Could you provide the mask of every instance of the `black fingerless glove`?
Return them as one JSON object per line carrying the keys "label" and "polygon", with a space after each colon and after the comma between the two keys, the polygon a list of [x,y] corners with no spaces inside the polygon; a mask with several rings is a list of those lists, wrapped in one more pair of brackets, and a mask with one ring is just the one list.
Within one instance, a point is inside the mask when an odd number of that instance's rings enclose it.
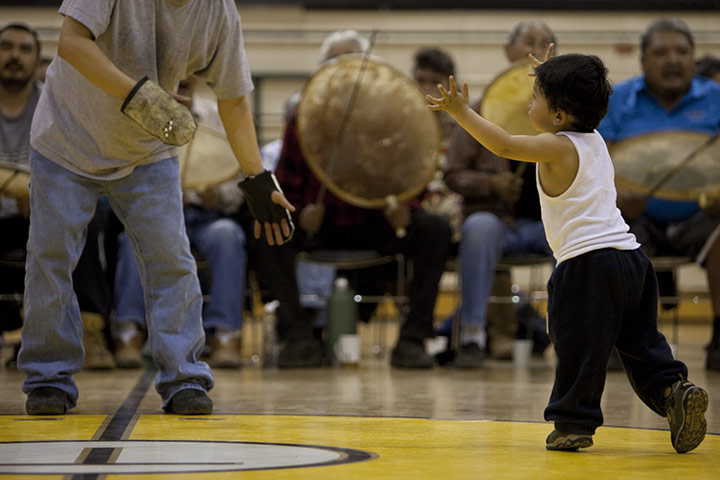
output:
{"label": "black fingerless glove", "polygon": [[275,191],[282,193],[281,189],[274,174],[266,170],[255,176],[249,177],[238,183],[238,186],[243,192],[252,216],[264,227],[261,230],[263,236],[266,236],[264,223],[275,223],[279,224],[283,219],[287,221],[290,228],[290,235],[285,238],[285,242],[292,237],[295,228],[289,211],[271,200],[271,194]]}
{"label": "black fingerless glove", "polygon": [[121,111],[136,122],[144,129],[167,144],[179,146],[188,143],[192,138],[197,125],[190,110],[173,98],[170,94],[157,84],[149,80],[147,76],[138,82],[129,94],[122,105]]}

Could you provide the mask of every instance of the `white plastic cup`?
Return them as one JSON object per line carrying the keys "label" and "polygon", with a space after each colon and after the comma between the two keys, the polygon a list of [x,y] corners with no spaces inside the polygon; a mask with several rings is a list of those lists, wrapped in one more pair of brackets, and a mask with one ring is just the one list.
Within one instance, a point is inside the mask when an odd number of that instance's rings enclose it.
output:
{"label": "white plastic cup", "polygon": [[528,339],[516,339],[513,343],[512,355],[513,365],[518,368],[523,368],[529,365],[532,352],[533,341]]}
{"label": "white plastic cup", "polygon": [[362,347],[361,337],[356,334],[340,334],[334,345],[334,350],[337,361],[341,365],[355,365],[360,364]]}

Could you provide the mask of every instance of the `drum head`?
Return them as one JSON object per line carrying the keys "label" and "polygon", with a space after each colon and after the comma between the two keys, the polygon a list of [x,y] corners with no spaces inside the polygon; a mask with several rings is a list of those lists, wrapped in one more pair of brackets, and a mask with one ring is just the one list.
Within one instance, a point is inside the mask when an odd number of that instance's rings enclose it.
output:
{"label": "drum head", "polygon": [[[646,195],[670,172],[693,152],[707,142],[712,136],[703,133],[680,131],[669,131],[640,135],[618,142],[609,148],[616,174],[616,181],[618,185],[641,195]],[[675,173],[654,192],[653,196],[670,200],[691,201],[697,200],[702,194],[717,194],[720,190],[720,142],[716,141],[697,153],[695,157]]]}
{"label": "drum head", "polygon": [[480,104],[479,112],[483,117],[501,127],[513,135],[534,135],[538,133],[531,124],[528,116],[529,104],[532,98],[535,78],[528,74],[533,72],[532,64],[524,61],[509,68],[497,76],[486,89]]}
{"label": "drum head", "polygon": [[30,169],[28,165],[9,162],[0,161],[0,196],[10,197],[20,199],[27,199],[29,195]]}
{"label": "drum head", "polygon": [[184,189],[201,189],[217,185],[234,177],[239,173],[240,167],[225,135],[203,125],[199,125],[192,140],[187,144],[178,148],[182,185]]}
{"label": "drum head", "polygon": [[[322,66],[310,79],[304,88],[298,108],[298,127],[300,146],[314,174],[334,195],[351,204],[365,208],[383,208],[386,204],[386,197],[393,195],[401,202],[418,195],[433,177],[438,167],[441,147],[440,128],[433,112],[426,109],[426,99],[412,80],[388,65],[377,60],[354,55],[343,55]],[[341,127],[347,114],[346,124],[341,138]],[[356,87],[356,95],[351,109],[351,98]]]}

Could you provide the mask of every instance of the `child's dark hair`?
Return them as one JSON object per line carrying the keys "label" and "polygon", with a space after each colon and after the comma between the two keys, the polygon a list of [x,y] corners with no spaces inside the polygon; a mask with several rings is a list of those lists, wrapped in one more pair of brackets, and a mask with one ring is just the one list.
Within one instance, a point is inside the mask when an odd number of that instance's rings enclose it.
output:
{"label": "child's dark hair", "polygon": [[569,129],[580,132],[592,132],[598,125],[607,112],[609,96],[612,92],[612,88],[607,78],[608,71],[601,59],[593,55],[567,54],[549,59],[535,69],[537,86],[547,99],[549,107],[554,110],[562,110],[573,117],[574,121]]}

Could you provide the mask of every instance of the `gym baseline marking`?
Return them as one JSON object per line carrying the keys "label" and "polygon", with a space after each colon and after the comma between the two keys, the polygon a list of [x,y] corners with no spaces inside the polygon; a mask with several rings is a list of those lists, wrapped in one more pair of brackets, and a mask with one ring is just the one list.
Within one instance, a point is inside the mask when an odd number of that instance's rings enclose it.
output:
{"label": "gym baseline marking", "polygon": [[[378,454],[360,450],[325,446],[273,443],[216,441],[146,440],[127,440],[139,416],[136,412],[143,398],[152,384],[156,371],[148,368],[143,374],[112,418],[99,427],[92,440],[9,442],[0,444],[0,474],[9,473],[20,474],[65,475],[71,480],[96,480],[109,474],[174,473],[278,469],[345,464],[374,459]],[[222,421],[226,419],[207,417],[185,417],[181,420],[208,421]],[[63,420],[57,417],[26,419],[29,420]],[[43,461],[31,462],[16,462],[24,458]],[[204,457],[207,461],[186,461]]]}

